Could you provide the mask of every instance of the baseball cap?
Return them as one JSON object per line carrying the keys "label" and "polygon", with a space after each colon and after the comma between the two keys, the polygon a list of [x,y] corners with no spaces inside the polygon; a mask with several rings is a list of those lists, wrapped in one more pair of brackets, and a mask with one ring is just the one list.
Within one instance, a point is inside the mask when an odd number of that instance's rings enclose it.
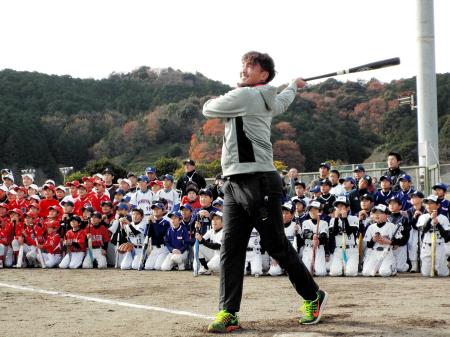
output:
{"label": "baseball cap", "polygon": [[322,167],[324,167],[328,169],[328,171],[331,167],[331,166],[330,164],[326,162],[322,162],[319,166],[319,168]]}
{"label": "baseball cap", "polygon": [[29,197],[31,198],[29,199],[34,199],[35,201],[40,202],[41,199],[40,198],[38,195],[33,195]]}
{"label": "baseball cap", "polygon": [[62,201],[61,204],[63,206],[67,206],[65,205],[69,206],[73,206],[72,207],[74,206],[74,202],[70,200],[68,201]]}
{"label": "baseball cap", "polygon": [[356,165],[353,171],[354,172],[358,171],[362,171],[365,172],[365,168],[361,165]]}
{"label": "baseball cap", "polygon": [[181,206],[180,205],[180,210],[187,209],[191,211],[192,213],[193,209],[192,206],[188,204],[186,204]]}
{"label": "baseball cap", "polygon": [[402,203],[401,199],[397,196],[394,196],[392,197],[387,200],[388,204],[390,204],[392,202],[396,202],[401,205],[402,205]]}
{"label": "baseball cap", "polygon": [[59,222],[56,220],[52,220],[54,221],[50,221],[46,223],[46,227],[49,228],[49,227],[52,228],[59,228],[60,226]]}
{"label": "baseball cap", "polygon": [[163,179],[168,180],[170,180],[172,183],[174,180],[173,176],[169,174],[165,174],[163,177]]}
{"label": "baseball cap", "polygon": [[198,189],[199,190],[196,184],[195,185],[193,184],[189,184],[187,188],[186,189],[186,193],[190,192],[191,191],[196,192],[194,193],[198,193]]}
{"label": "baseball cap", "polygon": [[156,168],[152,167],[147,167],[145,170],[146,173],[156,173]]}
{"label": "baseball cap", "polygon": [[73,180],[71,183],[70,181],[65,183],[65,186],[70,187],[68,186],[73,186],[78,187],[80,184],[81,183],[77,180]]}
{"label": "baseball cap", "polygon": [[4,179],[8,179],[14,182],[14,176],[12,174],[9,174],[5,175],[1,178]]}
{"label": "baseball cap", "polygon": [[103,175],[108,174],[114,175],[114,173],[112,169],[110,168],[105,168],[102,173]]}
{"label": "baseball cap", "polygon": [[377,206],[373,207],[371,211],[372,213],[379,212],[386,214],[390,214],[390,212],[387,206],[383,204],[378,204]]}
{"label": "baseball cap", "polygon": [[195,161],[191,159],[187,159],[183,161],[183,163],[184,165],[189,164],[193,166],[195,166]]}
{"label": "baseball cap", "polygon": [[118,210],[127,210],[128,212],[128,208],[129,209],[127,204],[125,203],[119,203],[117,207]]}
{"label": "baseball cap", "polygon": [[45,182],[45,184],[50,184],[54,186],[56,186],[56,185],[55,181],[51,179],[47,179]]}
{"label": "baseball cap", "polygon": [[150,187],[154,186],[155,185],[159,185],[157,186],[163,187],[163,185],[162,181],[158,180],[153,180],[155,181],[150,182]]}
{"label": "baseball cap", "polygon": [[93,184],[95,181],[94,177],[88,177],[84,176],[83,175],[82,180],[85,184],[86,182],[90,183],[89,182]]}
{"label": "baseball cap", "polygon": [[406,174],[401,174],[403,175],[400,175],[398,180],[400,181],[405,180],[409,182],[411,182],[412,181],[411,176],[410,176]]}
{"label": "baseball cap", "polygon": [[54,189],[57,190],[61,190],[65,192],[65,186],[61,185],[58,186]]}
{"label": "baseball cap", "polygon": [[24,215],[23,214],[23,213],[19,208],[15,208],[11,210],[9,210],[9,213],[15,213],[19,215],[20,216]]}
{"label": "baseball cap", "polygon": [[372,179],[369,175],[364,175],[361,179],[365,180],[369,183],[367,184],[370,185],[372,184]]}
{"label": "baseball cap", "polygon": [[28,173],[29,174],[24,174],[23,173],[22,178],[27,177],[30,179],[31,179],[32,182],[34,182],[34,178],[33,175]]}
{"label": "baseball cap", "polygon": [[414,191],[414,192],[410,194],[411,199],[413,197],[423,198],[422,199],[424,198],[424,194],[420,191]]}
{"label": "baseball cap", "polygon": [[8,204],[4,203],[0,203],[0,207],[2,208],[6,208],[7,209],[8,208]]}
{"label": "baseball cap", "polygon": [[60,211],[59,207],[53,206],[49,206],[48,208],[49,212],[51,210],[58,211],[56,212],[60,213]]}
{"label": "baseball cap", "polygon": [[171,218],[174,216],[180,219],[182,219],[182,214],[180,212],[176,211],[177,212],[172,212],[168,214],[168,217]]}
{"label": "baseball cap", "polygon": [[215,216],[220,216],[218,217],[223,218],[223,213],[220,211],[214,211],[210,212],[210,219],[211,219]]}
{"label": "baseball cap", "polygon": [[100,219],[102,218],[102,214],[100,212],[96,211],[92,213],[91,217],[95,217]]}
{"label": "baseball cap", "polygon": [[216,199],[212,202],[212,206],[216,205],[220,205],[223,206],[224,204],[224,200],[222,198],[218,198]]}
{"label": "baseball cap", "polygon": [[333,206],[337,206],[339,204],[343,204],[347,206],[349,205],[349,201],[348,201],[347,197],[343,196],[340,196],[334,201]]}
{"label": "baseball cap", "polygon": [[343,182],[347,181],[351,182],[354,186],[356,183],[356,182],[354,178],[352,177],[345,177],[343,181],[345,181]]}
{"label": "baseball cap", "polygon": [[305,206],[303,207],[306,207],[306,203],[304,199],[301,199],[297,197],[295,197],[291,199],[291,202],[295,205],[297,203],[301,203]]}
{"label": "baseball cap", "polygon": [[331,181],[328,179],[324,179],[320,181],[320,185],[327,185],[331,187],[332,185]]}
{"label": "baseball cap", "polygon": [[152,209],[158,208],[160,209],[164,209],[164,204],[160,203],[156,203],[152,205],[151,208]]}
{"label": "baseball cap", "polygon": [[124,195],[122,196],[126,195],[126,193],[123,189],[117,189],[115,194],[118,195],[116,194]]}
{"label": "baseball cap", "polygon": [[29,188],[33,189],[37,191],[39,190],[39,188],[36,184],[33,184],[29,185]]}
{"label": "baseball cap", "polygon": [[33,212],[29,211],[25,213],[26,218],[27,217],[35,218],[38,216]]}
{"label": "baseball cap", "polygon": [[134,208],[130,211],[135,212],[141,213],[139,214],[142,216],[144,216],[144,211],[142,209],[138,208]]}
{"label": "baseball cap", "polygon": [[320,210],[322,208],[322,204],[318,201],[314,200],[312,200],[308,206],[308,209],[315,208],[319,209]]}
{"label": "baseball cap", "polygon": [[286,210],[290,212],[293,212],[293,204],[291,202],[287,202],[282,205],[282,210]]}
{"label": "baseball cap", "polygon": [[2,185],[0,185],[0,190],[4,191],[6,194],[9,190],[6,186]]}
{"label": "baseball cap", "polygon": [[137,180],[139,181],[143,181],[147,183],[149,182],[149,180],[147,176],[146,175],[143,175],[139,176]]}
{"label": "baseball cap", "polygon": [[128,178],[124,178],[122,179],[118,179],[118,182],[119,184],[123,182],[127,183],[131,188],[132,183],[131,182]]}
{"label": "baseball cap", "polygon": [[374,197],[370,194],[366,194],[368,193],[365,194],[360,197],[360,201],[363,200],[368,200],[373,202],[374,201]]}
{"label": "baseball cap", "polygon": [[97,173],[93,175],[94,179],[98,182],[98,179],[96,179],[94,178],[99,178],[100,180],[104,181],[104,177],[101,173]]}
{"label": "baseball cap", "polygon": [[316,193],[320,192],[320,185],[315,185],[317,186],[312,187],[310,190],[311,193]]}
{"label": "baseball cap", "polygon": [[89,213],[93,213],[95,211],[93,207],[89,204],[84,205],[81,209],[82,212],[86,211],[84,210],[91,212]]}
{"label": "baseball cap", "polygon": [[435,203],[439,203],[438,196],[434,195],[429,195],[428,197],[424,199],[424,203],[428,203],[431,202]]}
{"label": "baseball cap", "polygon": [[128,178],[133,177],[137,177],[135,173],[132,172],[128,172],[127,177]]}
{"label": "baseball cap", "polygon": [[379,180],[380,182],[384,180],[386,180],[392,183],[391,177],[386,175],[384,175],[380,177]]}
{"label": "baseball cap", "polygon": [[208,188],[204,188],[200,190],[198,194],[201,195],[207,195],[211,197],[213,197],[213,195],[212,191]]}
{"label": "baseball cap", "polygon": [[446,184],[442,183],[438,183],[431,188],[434,190],[438,189],[442,189],[446,192],[448,188],[448,186]]}
{"label": "baseball cap", "polygon": [[49,189],[50,190],[55,191],[55,187],[54,185],[48,184],[47,183],[43,185],[42,189],[45,190]]}
{"label": "baseball cap", "polygon": [[12,174],[12,173],[11,169],[5,168],[3,169],[1,169],[1,175],[5,175]]}

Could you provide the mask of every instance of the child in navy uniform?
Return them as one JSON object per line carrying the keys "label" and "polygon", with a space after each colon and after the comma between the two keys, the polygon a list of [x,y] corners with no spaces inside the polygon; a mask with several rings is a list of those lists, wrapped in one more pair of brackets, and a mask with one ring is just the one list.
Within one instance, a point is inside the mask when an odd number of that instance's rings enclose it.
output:
{"label": "child in navy uniform", "polygon": [[182,216],[180,212],[174,212],[168,214],[171,224],[167,231],[164,239],[165,245],[169,252],[167,256],[161,266],[161,270],[166,271],[172,270],[176,264],[179,270],[185,270],[185,264],[187,259],[190,246],[188,231],[186,227],[181,225]]}
{"label": "child in navy uniform", "polygon": [[148,270],[154,270],[152,269],[160,270],[163,263],[166,258],[169,254],[169,251],[165,245],[164,238],[170,225],[168,221],[163,218],[165,206],[161,203],[155,203],[151,208],[153,213],[150,219],[150,227],[148,235],[151,239],[152,250],[145,264],[145,269]]}

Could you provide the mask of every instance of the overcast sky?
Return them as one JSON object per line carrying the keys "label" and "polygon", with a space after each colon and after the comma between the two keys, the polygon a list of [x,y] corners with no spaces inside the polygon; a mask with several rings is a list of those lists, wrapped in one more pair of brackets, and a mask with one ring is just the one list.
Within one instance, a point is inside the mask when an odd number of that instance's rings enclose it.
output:
{"label": "overcast sky", "polygon": [[[416,0],[317,0],[253,1],[239,0],[215,1],[211,0],[105,1],[91,0],[87,1],[41,0],[25,1],[1,1],[0,8],[0,69],[8,68],[85,78],[103,78],[114,72],[128,72],[143,65],[155,68],[170,67],[187,72],[200,72],[212,79],[235,85],[239,75],[241,55],[250,50],[268,52],[275,60],[277,75],[273,83],[279,85],[299,76],[305,77],[331,72],[381,59],[400,56],[402,64],[396,67],[339,78],[355,80],[375,77],[383,81],[416,75]],[[450,72],[450,0],[435,0],[436,69],[438,73]]]}

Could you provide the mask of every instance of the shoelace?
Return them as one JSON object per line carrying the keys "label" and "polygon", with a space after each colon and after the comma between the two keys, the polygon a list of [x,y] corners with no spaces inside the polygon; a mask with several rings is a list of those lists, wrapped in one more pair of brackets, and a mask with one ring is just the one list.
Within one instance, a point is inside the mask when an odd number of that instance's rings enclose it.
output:
{"label": "shoelace", "polygon": [[222,323],[227,323],[232,320],[232,315],[227,312],[224,310],[223,310],[218,313],[217,313],[215,318],[215,322]]}
{"label": "shoelace", "polygon": [[317,310],[317,300],[313,301],[305,301],[304,305],[304,309],[306,313],[307,316],[313,316],[315,311]]}

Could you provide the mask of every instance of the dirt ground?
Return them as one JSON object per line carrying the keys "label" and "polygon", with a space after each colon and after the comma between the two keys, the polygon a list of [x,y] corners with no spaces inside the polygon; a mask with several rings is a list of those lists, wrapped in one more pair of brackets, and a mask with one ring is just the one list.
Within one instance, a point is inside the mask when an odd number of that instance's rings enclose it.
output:
{"label": "dirt ground", "polygon": [[[207,336],[206,326],[217,310],[218,294],[218,276],[202,276],[194,278],[190,272],[146,272],[109,270],[78,270],[2,269],[0,273],[0,336],[99,336]],[[389,278],[318,278],[317,283],[331,295],[321,323],[314,326],[299,326],[296,319],[300,301],[286,277],[246,277],[243,300],[240,316],[243,329],[231,335],[242,336],[450,336],[450,278],[424,278],[418,275],[407,274]],[[59,296],[60,292],[176,310],[181,310],[203,315],[205,317],[192,317],[171,313],[118,306],[113,303],[97,303],[74,297]],[[34,289],[52,290],[59,293],[51,294],[11,288],[6,285],[18,285]]]}

